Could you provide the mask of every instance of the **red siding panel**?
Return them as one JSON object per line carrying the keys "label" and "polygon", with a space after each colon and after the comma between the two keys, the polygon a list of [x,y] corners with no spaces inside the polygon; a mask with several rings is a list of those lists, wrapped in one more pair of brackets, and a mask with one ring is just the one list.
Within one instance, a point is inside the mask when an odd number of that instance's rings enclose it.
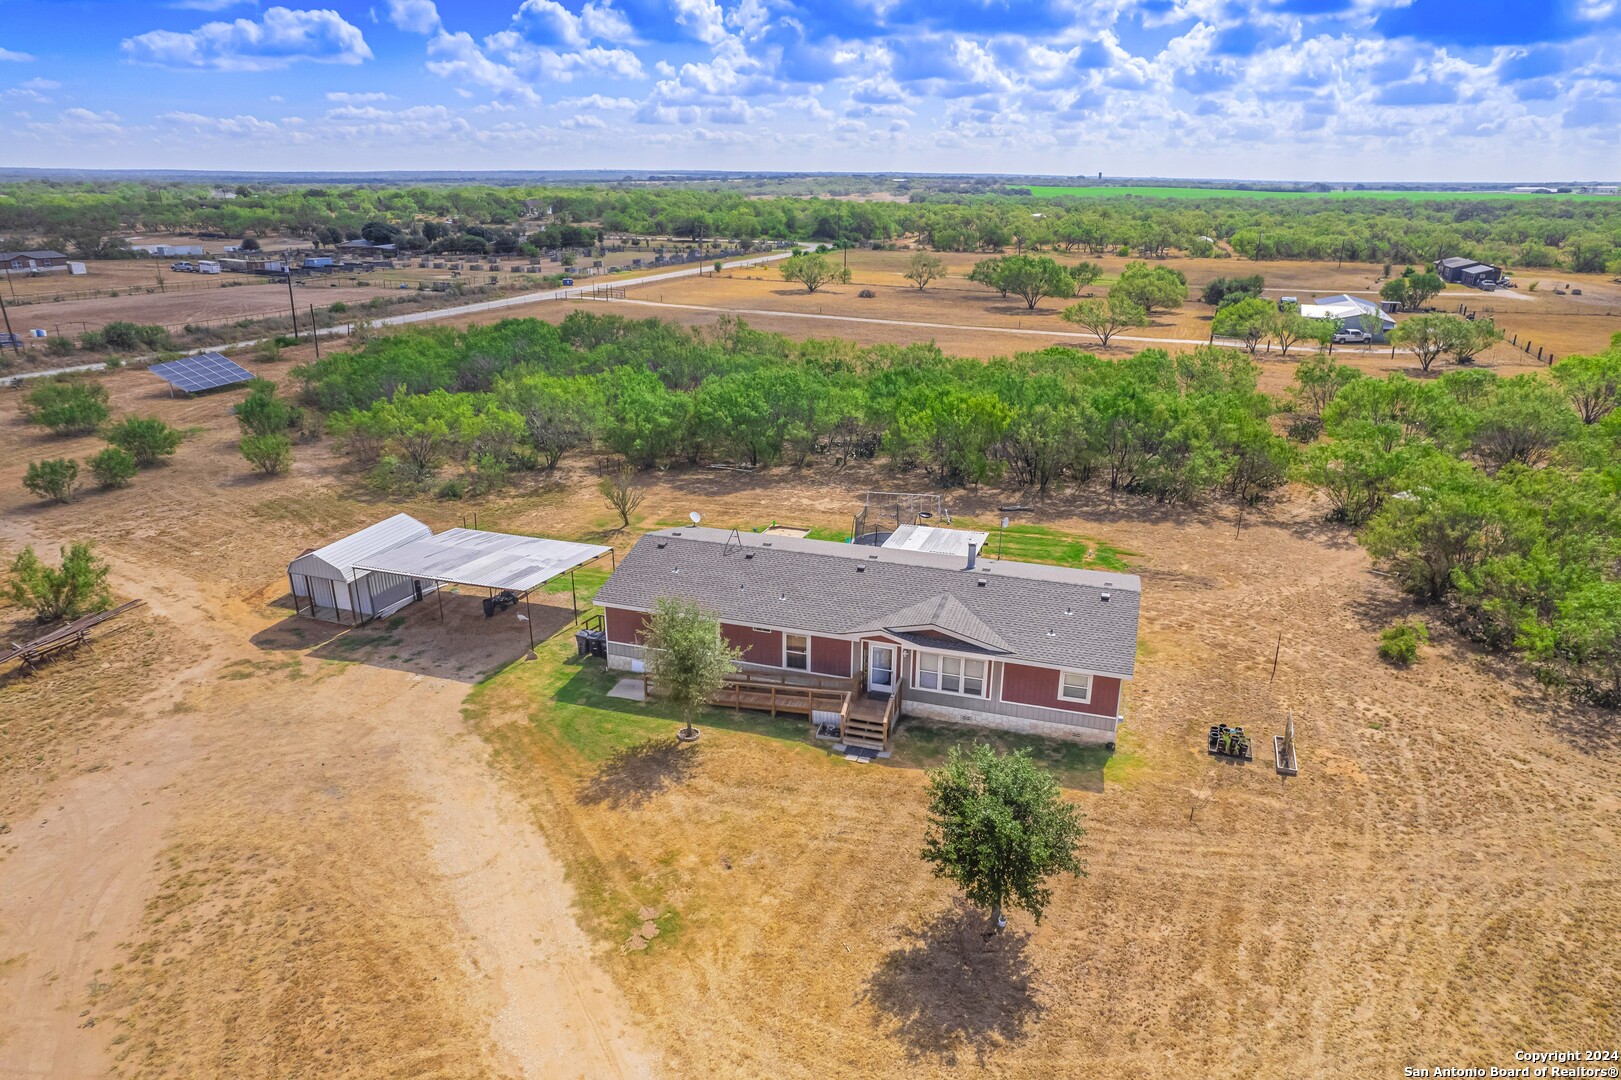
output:
{"label": "red siding panel", "polygon": [[782,633],[775,631],[757,630],[750,627],[721,623],[722,635],[730,645],[741,650],[742,654],[739,659],[744,662],[780,668],[783,658]]}
{"label": "red siding panel", "polygon": [[1002,701],[1068,711],[1110,716],[1118,715],[1121,680],[1102,676],[1093,676],[1091,703],[1085,704],[1059,699],[1060,674],[1056,669],[1034,667],[1012,663],[1003,663]]}
{"label": "red siding panel", "polygon": [[847,678],[851,673],[851,660],[852,646],[850,642],[833,638],[811,637],[811,668],[813,672]]}
{"label": "red siding panel", "polygon": [[640,644],[648,616],[641,612],[605,607],[605,627],[607,640],[624,644]]}

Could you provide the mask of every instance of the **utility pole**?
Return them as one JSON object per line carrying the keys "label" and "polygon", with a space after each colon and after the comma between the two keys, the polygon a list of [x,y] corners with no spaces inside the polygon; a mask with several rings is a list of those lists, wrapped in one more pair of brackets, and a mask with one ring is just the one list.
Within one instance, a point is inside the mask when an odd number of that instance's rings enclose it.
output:
{"label": "utility pole", "polygon": [[320,359],[320,351],[318,327],[316,323],[315,310],[312,303],[309,308],[311,332],[315,347],[315,356],[318,362]]}
{"label": "utility pole", "polygon": [[289,293],[289,300],[292,323],[293,336],[297,341],[298,335],[296,304],[293,292],[292,268],[289,266],[287,273],[287,282]]}
{"label": "utility pole", "polygon": [[3,318],[8,341],[12,343],[14,349],[19,353],[22,351],[20,341],[13,332],[9,319],[9,313],[6,307],[3,295],[0,295],[0,314]]}

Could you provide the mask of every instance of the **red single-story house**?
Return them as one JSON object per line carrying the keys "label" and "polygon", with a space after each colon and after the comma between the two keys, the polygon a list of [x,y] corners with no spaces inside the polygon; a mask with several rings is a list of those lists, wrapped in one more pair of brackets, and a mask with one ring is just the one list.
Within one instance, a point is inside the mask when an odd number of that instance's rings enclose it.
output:
{"label": "red single-story house", "polygon": [[34,274],[54,272],[67,272],[69,268],[67,255],[53,250],[31,250],[29,251],[0,251],[0,274]]}
{"label": "red single-story house", "polygon": [[594,599],[603,608],[609,666],[622,670],[642,670],[644,622],[658,599],[671,595],[691,599],[718,616],[728,642],[743,652],[738,667],[753,672],[850,678],[855,692],[880,699],[901,693],[901,714],[1093,742],[1112,742],[1121,719],[1124,686],[1134,675],[1141,583],[1135,575],[987,559],[972,550],[965,556],[683,526],[642,536]]}

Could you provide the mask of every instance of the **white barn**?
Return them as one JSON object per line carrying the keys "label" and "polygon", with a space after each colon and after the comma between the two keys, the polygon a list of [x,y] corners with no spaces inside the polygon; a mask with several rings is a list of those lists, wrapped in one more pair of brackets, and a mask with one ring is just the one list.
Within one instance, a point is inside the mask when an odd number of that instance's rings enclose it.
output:
{"label": "white barn", "polygon": [[356,623],[389,614],[437,588],[435,581],[361,569],[356,565],[370,562],[382,553],[432,537],[431,528],[403,512],[322,547],[297,556],[287,567],[296,612],[319,618]]}

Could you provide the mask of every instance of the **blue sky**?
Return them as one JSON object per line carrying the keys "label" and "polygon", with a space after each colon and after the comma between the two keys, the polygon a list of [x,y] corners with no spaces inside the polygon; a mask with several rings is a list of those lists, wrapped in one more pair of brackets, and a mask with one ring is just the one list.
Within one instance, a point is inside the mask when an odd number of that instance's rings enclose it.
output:
{"label": "blue sky", "polygon": [[939,171],[1365,180],[1616,178],[1621,171],[1621,0],[673,0],[329,0],[325,6],[233,0],[0,0],[0,135],[9,165],[116,168],[375,169],[711,168],[907,172]]}

